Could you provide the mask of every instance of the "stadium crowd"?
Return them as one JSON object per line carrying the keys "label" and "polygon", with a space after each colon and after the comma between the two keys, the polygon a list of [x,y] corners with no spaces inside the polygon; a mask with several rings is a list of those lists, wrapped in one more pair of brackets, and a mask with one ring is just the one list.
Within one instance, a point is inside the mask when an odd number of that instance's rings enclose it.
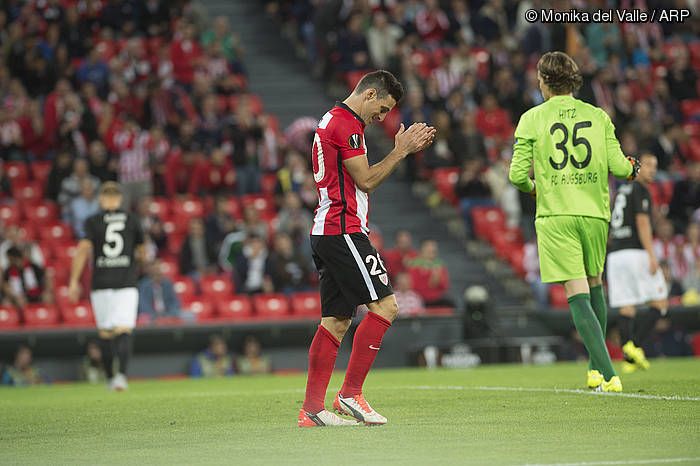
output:
{"label": "stadium crowd", "polygon": [[[308,157],[311,125],[293,125],[283,133],[274,115],[265,113],[261,99],[248,91],[243,45],[224,17],[208,19],[197,2],[154,0],[145,1],[32,0],[4,2],[0,14],[0,265],[3,280],[0,289],[0,325],[10,328],[20,325],[87,324],[90,320],[87,299],[75,306],[67,298],[67,279],[76,239],[82,238],[84,220],[98,211],[97,193],[102,181],[119,180],[125,194],[125,207],[138,213],[147,239],[147,259],[141,282],[140,322],[172,322],[224,317],[231,319],[300,310],[316,317],[319,304],[313,288],[317,281],[307,241],[317,197]],[[413,293],[412,314],[423,312],[423,305],[443,304],[450,281],[434,246],[406,266],[402,289]],[[409,238],[403,246],[417,257]],[[247,295],[261,295],[270,299],[251,300]],[[417,290],[410,282],[421,277]]]}
{"label": "stadium crowd", "polygon": [[[658,180],[651,188],[655,205],[653,219],[657,257],[668,267],[675,297],[683,295],[685,304],[700,303],[700,244],[697,237],[700,220],[700,109],[698,73],[700,69],[700,23],[697,18],[682,24],[546,24],[525,22],[524,11],[542,6],[539,1],[467,0],[365,0],[316,2],[309,0],[268,0],[267,10],[296,44],[300,54],[315,65],[315,72],[330,82],[343,82],[352,87],[365,70],[384,67],[397,75],[406,86],[406,97],[397,111],[387,117],[385,129],[391,135],[400,122],[426,121],[437,128],[436,142],[425,153],[407,160],[414,163],[406,172],[409,181],[431,180],[443,198],[461,209],[469,234],[490,241],[498,256],[508,261],[521,276],[535,284],[536,295],[561,305],[561,296],[537,286],[538,275],[536,253],[532,261],[534,202],[528,195],[521,195],[508,183],[508,168],[512,152],[514,126],[523,112],[542,101],[535,65],[542,53],[559,47],[577,60],[584,78],[578,97],[604,109],[612,118],[624,153],[637,156],[647,151],[656,155],[659,163]],[[591,2],[565,1],[554,5],[562,10],[608,8],[611,3],[602,0]],[[656,0],[633,3],[642,8],[663,7],[666,3]],[[675,2],[688,8],[691,2]]]}

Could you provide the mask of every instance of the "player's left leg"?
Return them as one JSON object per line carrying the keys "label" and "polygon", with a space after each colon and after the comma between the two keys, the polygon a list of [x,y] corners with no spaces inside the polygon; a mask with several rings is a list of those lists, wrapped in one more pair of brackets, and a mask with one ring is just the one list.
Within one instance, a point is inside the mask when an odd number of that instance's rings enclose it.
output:
{"label": "player's left leg", "polygon": [[[576,306],[572,302],[572,315],[577,328],[583,339],[587,349],[591,357],[592,369],[599,371],[604,379],[599,387],[604,391],[622,392],[622,385],[613,367],[605,342],[605,328],[607,324],[607,309],[605,305],[605,298],[602,292],[602,275],[605,264],[608,234],[608,224],[604,219],[581,217],[577,217],[576,222],[578,234],[582,249],[584,270],[587,278],[585,286],[589,291],[589,295],[579,295]],[[599,305],[598,313],[593,308],[594,301]],[[570,302],[577,296],[569,294]],[[601,323],[604,313],[606,320]]]}
{"label": "player's left leg", "polygon": [[[597,277],[589,277],[588,282],[590,293],[591,306],[600,325],[604,340],[607,332],[607,305],[603,287],[601,280]],[[593,360],[589,358],[589,365],[587,373],[587,387],[593,389],[599,388],[604,380],[603,374],[593,365]]]}
{"label": "player's left leg", "polygon": [[365,400],[362,392],[363,384],[381,346],[384,335],[398,314],[398,306],[394,294],[392,294],[377,301],[367,304],[370,311],[360,324],[355,333],[351,355],[344,382],[342,387],[334,402],[335,409],[341,412],[352,416],[368,425],[378,425],[387,423],[386,418],[375,411]]}
{"label": "player's left leg", "polygon": [[113,339],[114,335],[111,329],[110,330],[104,329],[98,329],[98,344],[101,354],[101,360],[108,383],[110,384],[114,377],[114,371],[113,367],[114,363],[114,354]]}
{"label": "player's left leg", "polygon": [[123,289],[113,290],[112,299],[114,308],[112,312],[112,321],[114,324],[113,335],[114,333],[114,350],[116,354],[119,365],[119,369],[113,380],[113,386],[115,390],[122,391],[128,389],[127,375],[128,371],[128,366],[131,350],[131,342],[133,330],[136,324],[138,305],[138,290],[135,288],[125,288]]}

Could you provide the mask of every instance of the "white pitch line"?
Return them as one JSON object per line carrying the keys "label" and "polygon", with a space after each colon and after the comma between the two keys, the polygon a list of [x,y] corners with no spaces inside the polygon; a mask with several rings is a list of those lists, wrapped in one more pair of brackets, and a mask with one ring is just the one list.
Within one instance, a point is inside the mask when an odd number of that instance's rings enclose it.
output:
{"label": "white pitch line", "polygon": [[676,458],[664,458],[654,459],[632,460],[604,461],[579,462],[569,463],[528,463],[521,466],[605,466],[628,465],[662,464],[696,462],[700,461],[700,457],[680,457]]}
{"label": "white pitch line", "polygon": [[522,392],[564,393],[594,396],[606,396],[668,401],[700,401],[700,397],[696,397],[675,395],[657,395],[633,393],[607,393],[578,389],[523,387],[489,386],[435,386],[423,385],[421,386],[407,386],[390,388],[394,390],[398,388],[418,390],[453,390],[462,391],[466,390],[479,391],[499,391]]}

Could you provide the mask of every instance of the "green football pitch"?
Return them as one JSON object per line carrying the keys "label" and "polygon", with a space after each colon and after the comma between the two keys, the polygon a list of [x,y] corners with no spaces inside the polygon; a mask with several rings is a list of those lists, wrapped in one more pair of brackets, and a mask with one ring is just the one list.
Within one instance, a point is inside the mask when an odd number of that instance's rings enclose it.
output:
{"label": "green football pitch", "polygon": [[[700,464],[700,359],[654,360],[650,371],[623,376],[624,394],[593,394],[582,389],[586,367],[581,364],[560,364],[543,367],[512,365],[487,366],[471,370],[386,370],[371,372],[365,387],[366,398],[390,421],[385,427],[367,427],[298,429],[295,421],[302,401],[305,378],[301,375],[199,380],[133,382],[127,393],[109,393],[104,387],[78,384],[0,390],[0,464],[374,464],[464,464],[487,465],[562,464],[579,465]],[[327,396],[328,407],[343,375],[335,373]]]}

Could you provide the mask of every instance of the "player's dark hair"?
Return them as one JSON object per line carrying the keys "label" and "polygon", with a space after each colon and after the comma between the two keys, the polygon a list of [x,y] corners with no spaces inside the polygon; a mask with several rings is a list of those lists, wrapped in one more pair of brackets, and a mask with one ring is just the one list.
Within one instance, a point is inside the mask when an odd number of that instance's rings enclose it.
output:
{"label": "player's dark hair", "polygon": [[353,93],[361,93],[368,89],[372,88],[377,90],[378,97],[381,98],[391,95],[397,103],[401,100],[404,94],[404,90],[402,85],[396,77],[391,72],[384,70],[378,70],[367,74],[362,77],[356,87]]}
{"label": "player's dark hair", "polygon": [[570,56],[562,52],[556,51],[544,54],[540,59],[537,65],[537,69],[545,85],[546,84],[553,94],[557,95],[575,93],[582,86],[582,77],[579,69],[576,63]]}

